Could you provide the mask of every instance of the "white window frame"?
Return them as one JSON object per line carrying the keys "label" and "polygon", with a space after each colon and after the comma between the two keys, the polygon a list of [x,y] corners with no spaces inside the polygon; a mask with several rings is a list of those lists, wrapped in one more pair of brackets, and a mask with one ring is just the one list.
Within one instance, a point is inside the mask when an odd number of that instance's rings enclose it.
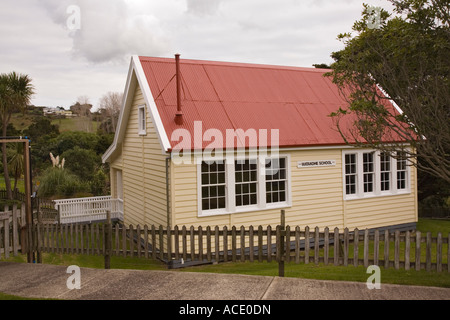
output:
{"label": "white window frame", "polygon": [[138,134],[142,136],[142,135],[146,135],[147,124],[146,117],[146,110],[145,105],[139,105],[138,108]]}
{"label": "white window frame", "polygon": [[220,209],[202,210],[202,191],[201,168],[202,161],[207,161],[213,159],[204,158],[197,163],[197,193],[198,217],[204,217],[218,215],[231,214],[238,213],[290,207],[292,202],[291,189],[291,163],[290,154],[279,154],[276,158],[286,158],[286,200],[282,202],[270,203],[266,203],[266,189],[265,185],[266,181],[265,176],[265,160],[272,157],[266,156],[262,156],[256,157],[246,156],[244,160],[252,159],[256,159],[258,176],[257,179],[257,204],[241,206],[236,206],[235,177],[235,161],[238,159],[235,157],[231,160],[225,159],[225,181],[226,209]]}
{"label": "white window frame", "polygon": [[[396,166],[396,159],[393,159],[393,157],[385,152],[381,152],[379,153],[380,161],[380,170],[379,174],[380,182],[380,192],[382,193],[386,192],[390,192],[393,187],[393,183],[394,181],[392,173],[392,167],[395,163]],[[387,181],[389,189],[382,190],[383,188],[383,183],[387,183],[385,182]],[[383,154],[388,157],[389,161],[383,161],[383,157],[382,159]],[[383,175],[387,176],[387,180],[383,180]],[[383,169],[383,163],[387,163],[386,164]],[[388,170],[385,168],[388,167]]]}
{"label": "white window frame", "polygon": [[[240,205],[237,204],[236,197],[237,195],[235,190],[234,191],[235,206],[237,210],[253,209],[257,209],[258,207],[258,203],[260,203],[260,182],[261,178],[259,174],[258,175],[259,171],[258,165],[259,166],[257,158],[249,157],[245,159],[241,159],[244,161],[255,161],[256,163],[256,172],[257,176],[256,177],[256,204]],[[234,184],[236,189],[236,185],[241,185],[241,189],[243,186],[243,184],[250,183],[255,183],[255,182],[251,181],[244,181],[243,177],[241,182],[236,181],[236,171],[235,167],[236,165],[236,161],[240,161],[237,159],[234,160],[234,175],[235,179]],[[245,173],[245,170],[241,172]]]}
{"label": "white window frame", "polygon": [[[201,168],[202,162],[200,162],[198,169],[200,173],[200,179],[199,183],[200,187],[198,197],[200,199],[199,206],[199,210],[207,212],[227,213],[226,212],[226,210],[228,202],[228,187],[227,182],[229,178],[227,174],[227,167],[228,163],[224,160],[222,161],[225,161],[225,183],[222,183],[218,181],[214,184],[208,183],[210,184],[203,185],[202,182],[202,176],[201,178],[202,173]],[[217,208],[213,209],[203,210],[203,192],[202,188],[205,187],[211,187],[216,185],[217,186],[221,185],[225,185],[225,208]],[[216,195],[217,199],[220,196]]]}
{"label": "white window frame", "polygon": [[[410,179],[408,162],[406,156],[406,152],[402,152],[405,153],[405,157],[403,161],[405,162],[405,169],[403,170],[399,170],[398,165],[398,161],[401,159],[394,159],[394,163],[393,164],[395,167],[396,172],[395,175],[396,180],[395,187],[399,190],[407,190],[409,187],[409,183]],[[398,188],[399,179],[397,174],[401,172],[405,172],[405,188]]]}
{"label": "white window frame", "polygon": [[[406,165],[405,184],[406,188],[402,189],[397,189],[397,161],[396,157],[391,155],[389,158],[390,164],[389,178],[390,186],[390,190],[381,190],[381,162],[380,151],[368,149],[360,149],[356,150],[342,150],[342,168],[343,196],[344,200],[349,200],[360,199],[383,196],[390,196],[394,195],[409,194],[411,191],[410,184],[411,178],[410,165]],[[346,183],[345,164],[346,166],[345,157],[349,154],[355,154],[356,158],[356,194],[346,194]],[[373,177],[374,189],[370,192],[364,192],[364,179],[363,156],[364,153],[369,153],[374,152],[373,161],[374,159],[374,172]]]}

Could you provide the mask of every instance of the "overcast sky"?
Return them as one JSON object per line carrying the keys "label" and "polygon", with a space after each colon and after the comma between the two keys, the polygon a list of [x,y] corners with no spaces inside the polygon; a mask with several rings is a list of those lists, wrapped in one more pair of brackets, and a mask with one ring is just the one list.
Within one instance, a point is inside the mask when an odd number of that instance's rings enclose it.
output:
{"label": "overcast sky", "polygon": [[[361,17],[362,2],[357,0],[0,0],[0,74],[14,71],[31,75],[36,91],[31,103],[38,106],[61,106],[68,108],[81,96],[88,96],[95,108],[101,96],[109,91],[124,91],[131,54],[164,57],[173,57],[175,53],[180,53],[182,58],[311,67],[313,63],[331,63],[330,53],[342,49],[342,45],[336,38],[339,33],[351,31],[352,24]],[[387,0],[365,0],[368,4],[390,9],[390,5]]]}

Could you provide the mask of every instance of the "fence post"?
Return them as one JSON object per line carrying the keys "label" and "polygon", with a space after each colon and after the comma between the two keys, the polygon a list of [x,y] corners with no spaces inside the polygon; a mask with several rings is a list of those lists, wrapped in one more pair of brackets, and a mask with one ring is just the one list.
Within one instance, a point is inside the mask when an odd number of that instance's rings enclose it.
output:
{"label": "fence post", "polygon": [[110,269],[111,265],[110,264],[111,255],[112,241],[112,231],[111,216],[111,212],[106,210],[107,222],[105,226],[105,240],[104,238],[105,244],[105,252],[104,259],[105,269]]}
{"label": "fence post", "polygon": [[279,277],[284,277],[284,250],[285,246],[283,232],[285,232],[285,210],[281,210],[281,215],[280,219],[281,221],[279,229],[278,227],[277,238],[278,246],[277,250],[278,260],[278,269]]}

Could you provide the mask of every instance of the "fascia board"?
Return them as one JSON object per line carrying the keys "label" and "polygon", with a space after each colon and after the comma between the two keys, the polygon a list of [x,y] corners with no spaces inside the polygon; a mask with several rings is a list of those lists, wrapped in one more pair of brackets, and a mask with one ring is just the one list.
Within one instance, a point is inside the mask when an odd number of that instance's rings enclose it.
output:
{"label": "fascia board", "polygon": [[157,134],[162,150],[162,154],[166,154],[171,149],[171,145],[164,127],[159,113],[152,94],[139,58],[136,54],[132,58],[133,67],[145,101],[147,106],[147,109],[150,115],[152,121],[155,127]]}
{"label": "fascia board", "polygon": [[127,106],[129,104],[130,96],[130,88],[132,87],[133,73],[134,73],[132,60],[131,60],[126,83],[123,98],[118,120],[117,130],[114,136],[113,142],[109,148],[105,151],[102,157],[102,161],[103,163],[107,162],[117,148],[118,143],[120,142],[123,137],[123,133],[125,130],[124,126],[126,122],[124,120],[125,116],[125,112],[129,113]]}

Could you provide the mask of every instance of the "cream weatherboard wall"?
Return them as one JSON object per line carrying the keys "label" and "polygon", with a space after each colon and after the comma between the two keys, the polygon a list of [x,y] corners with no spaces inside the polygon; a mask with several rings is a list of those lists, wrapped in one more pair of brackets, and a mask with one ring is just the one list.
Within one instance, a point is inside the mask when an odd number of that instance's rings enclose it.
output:
{"label": "cream weatherboard wall", "polygon": [[124,207],[124,224],[145,225],[167,225],[165,156],[162,153],[155,129],[148,112],[145,112],[146,118],[146,134],[139,134],[138,112],[139,106],[145,106],[145,101],[139,86],[136,86],[134,96],[126,126],[126,129],[121,147],[121,152],[111,163],[111,172],[112,190],[113,196],[117,196],[117,178],[116,174],[117,170],[122,170],[122,180]]}
{"label": "cream weatherboard wall", "polygon": [[[410,192],[406,194],[373,197],[364,199],[344,200],[343,187],[342,149],[338,148],[334,149],[324,149],[298,150],[285,151],[280,149],[280,153],[290,153],[291,192],[292,200],[291,206],[284,208],[286,212],[286,224],[293,226],[300,226],[340,228],[346,227],[353,229],[357,227],[361,229],[417,222],[417,211],[416,172],[414,168],[410,168]],[[197,184],[197,164],[186,164],[176,165],[172,164],[171,180],[173,184],[171,185],[173,220],[174,225],[199,226],[238,226],[278,225],[280,220],[280,209],[273,209],[198,217]],[[324,160],[322,159],[336,160],[336,165],[325,167],[297,168],[297,162],[302,161]]]}

